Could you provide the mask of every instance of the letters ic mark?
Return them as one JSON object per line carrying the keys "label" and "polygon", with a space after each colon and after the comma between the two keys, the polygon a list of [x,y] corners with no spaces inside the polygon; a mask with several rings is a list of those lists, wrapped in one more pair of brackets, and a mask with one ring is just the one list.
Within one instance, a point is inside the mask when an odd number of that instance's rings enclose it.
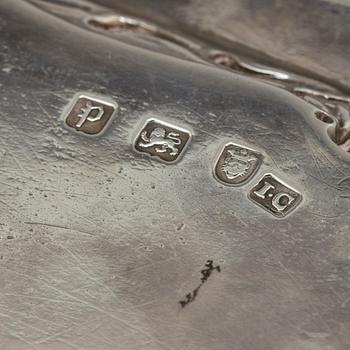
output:
{"label": "letters ic mark", "polygon": [[249,198],[254,202],[268,211],[275,216],[280,218],[285,216],[289,213],[301,202],[302,198],[301,194],[295,190],[288,186],[271,174],[268,174],[263,177],[255,187],[251,190],[249,194]]}

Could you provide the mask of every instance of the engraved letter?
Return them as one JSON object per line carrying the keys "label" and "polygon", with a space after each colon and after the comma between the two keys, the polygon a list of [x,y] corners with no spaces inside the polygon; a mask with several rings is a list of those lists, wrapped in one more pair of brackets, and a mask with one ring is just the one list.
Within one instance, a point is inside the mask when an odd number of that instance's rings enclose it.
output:
{"label": "engraved letter", "polygon": [[[289,205],[294,201],[294,198],[288,194],[284,193],[280,193],[276,195],[275,195],[272,201],[272,205],[279,211],[283,211]],[[287,203],[283,203],[284,201],[281,203],[281,199],[287,199]]]}
{"label": "engraved letter", "polygon": [[[86,107],[81,110],[82,113],[78,115],[81,119],[79,121],[76,125],[76,127],[80,128],[85,122],[87,120],[91,122],[93,122],[97,121],[101,119],[104,113],[104,111],[102,107],[100,106],[92,106],[91,102],[89,100],[86,104]],[[93,110],[97,110],[98,112],[97,116],[93,117],[91,114]]]}
{"label": "engraved letter", "polygon": [[266,182],[263,187],[259,190],[254,192],[254,194],[255,194],[259,197],[265,199],[266,195],[266,194],[270,189],[274,189],[275,187],[269,183]]}

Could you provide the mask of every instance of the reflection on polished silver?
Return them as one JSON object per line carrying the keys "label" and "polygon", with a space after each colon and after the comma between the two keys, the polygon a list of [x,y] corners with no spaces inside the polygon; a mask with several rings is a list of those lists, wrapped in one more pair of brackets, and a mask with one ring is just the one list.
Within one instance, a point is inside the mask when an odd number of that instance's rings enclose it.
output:
{"label": "reflection on polished silver", "polygon": [[88,94],[76,94],[65,112],[65,116],[64,116],[66,125],[71,128],[89,135],[95,135],[99,134],[104,130],[111,120],[118,106],[115,102]]}
{"label": "reflection on polished silver", "polygon": [[134,145],[135,149],[139,152],[146,153],[151,156],[157,156],[159,159],[168,163],[177,161],[184,151],[191,137],[191,133],[187,130],[156,119],[149,119],[146,123],[138,135]]}
{"label": "reflection on polished silver", "polygon": [[295,190],[288,186],[271,174],[266,174],[252,190],[251,190],[249,195],[250,199],[274,215],[278,217],[284,217],[290,212],[301,202],[302,196]]}
{"label": "reflection on polished silver", "polygon": [[241,185],[250,180],[256,172],[261,164],[263,156],[260,153],[253,150],[233,143],[229,143],[223,149],[215,165],[214,173],[217,179],[222,182],[229,185]]}
{"label": "reflection on polished silver", "polygon": [[[142,0],[0,0],[0,7],[0,124],[2,137],[0,183],[0,350],[350,350],[350,154],[339,147],[338,143],[345,146],[349,103],[339,101],[338,96],[350,97],[350,32],[348,28],[350,9],[345,0],[283,1],[206,0],[200,1]],[[177,164],[162,163],[134,150],[134,143],[148,117],[155,117],[191,131],[193,136]],[[76,129],[79,117],[70,129],[65,125],[63,110],[75,93],[87,91],[115,98],[120,107],[102,137],[90,136]],[[226,140],[247,146],[265,155],[261,166],[243,187],[227,187],[213,179],[214,166]],[[272,173],[302,193],[303,201],[283,219],[274,216],[247,197],[250,191],[266,173]],[[188,49],[166,38],[131,29],[95,27],[86,21],[97,16],[133,14],[152,25],[164,24],[169,32],[183,35],[201,48]],[[206,60],[212,49],[237,55],[241,62],[268,69],[276,65],[276,71],[286,72],[291,79],[274,81],[277,76],[257,74],[239,64],[232,68],[215,65]],[[314,82],[312,77],[333,85],[332,89]],[[211,272],[210,278],[202,285],[202,279]],[[345,123],[337,124],[338,113]],[[89,117],[99,116],[96,109]]]}

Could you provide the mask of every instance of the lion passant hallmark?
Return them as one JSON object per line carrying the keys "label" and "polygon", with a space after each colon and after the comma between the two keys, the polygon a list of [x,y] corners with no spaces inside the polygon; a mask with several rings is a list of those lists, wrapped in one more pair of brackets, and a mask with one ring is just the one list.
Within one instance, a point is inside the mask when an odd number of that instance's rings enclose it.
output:
{"label": "lion passant hallmark", "polygon": [[[211,168],[213,177],[221,183],[227,186],[238,187],[242,186],[241,190],[248,191],[248,198],[254,203],[269,212],[276,217],[283,218],[296,208],[302,200],[301,194],[271,174],[267,174],[250,190],[243,187],[256,176],[264,160],[263,154],[255,150],[233,142],[229,142],[223,145]],[[136,132],[136,136],[133,140],[133,150],[140,154],[146,155],[167,164],[175,163],[182,157],[192,138],[192,130],[155,118],[150,118],[144,122]],[[118,109],[118,103],[106,96],[98,96],[88,93],[77,93],[63,112],[65,124],[72,130],[91,136],[96,136],[102,134],[110,124]]]}
{"label": "lion passant hallmark", "polygon": [[149,156],[156,157],[160,160],[168,163],[177,161],[184,151],[191,138],[191,134],[189,131],[179,127],[153,118],[148,120],[139,133],[134,144],[135,151],[148,154]]}

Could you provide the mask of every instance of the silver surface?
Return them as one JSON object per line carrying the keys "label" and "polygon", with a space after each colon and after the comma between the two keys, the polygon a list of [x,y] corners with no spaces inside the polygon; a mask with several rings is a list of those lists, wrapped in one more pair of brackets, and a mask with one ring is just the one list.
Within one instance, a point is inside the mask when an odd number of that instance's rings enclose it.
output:
{"label": "silver surface", "polygon": [[348,72],[348,66],[350,30],[349,26],[350,4],[349,0],[215,0],[114,0],[95,0],[95,2],[115,9],[124,13],[148,19],[178,33],[191,32],[195,37],[230,50],[234,47],[236,51],[244,54],[248,53],[268,63],[272,62],[276,65],[300,72],[304,75],[336,86],[350,93],[350,76]]}
{"label": "silver surface", "polygon": [[[106,10],[93,10],[80,0],[79,10],[55,6],[55,14],[22,0],[1,0],[0,5],[0,116],[1,138],[0,197],[0,350],[69,350],[160,349],[183,350],[348,350],[350,345],[350,170],[348,154],[330,139],[328,132],[334,125],[317,118],[320,108],[276,86],[204,63],[174,46],[151,50],[134,44],[141,38],[128,39],[129,34],[112,35],[92,30],[81,19],[86,19],[86,13],[101,14]],[[181,160],[175,164],[165,164],[135,152],[133,145],[135,134],[147,118],[157,118],[179,126],[187,126],[193,132],[192,139]],[[88,137],[66,129],[61,116],[74,94],[81,92],[107,96],[119,105],[117,115],[101,137]],[[218,153],[228,141],[254,149],[263,154],[264,160],[254,179],[240,187],[224,186],[213,177],[213,168]],[[289,216],[277,219],[248,199],[249,191],[265,173],[271,173],[301,193],[303,201]],[[163,53],[177,51],[177,56]],[[163,46],[154,40],[154,47]]]}

